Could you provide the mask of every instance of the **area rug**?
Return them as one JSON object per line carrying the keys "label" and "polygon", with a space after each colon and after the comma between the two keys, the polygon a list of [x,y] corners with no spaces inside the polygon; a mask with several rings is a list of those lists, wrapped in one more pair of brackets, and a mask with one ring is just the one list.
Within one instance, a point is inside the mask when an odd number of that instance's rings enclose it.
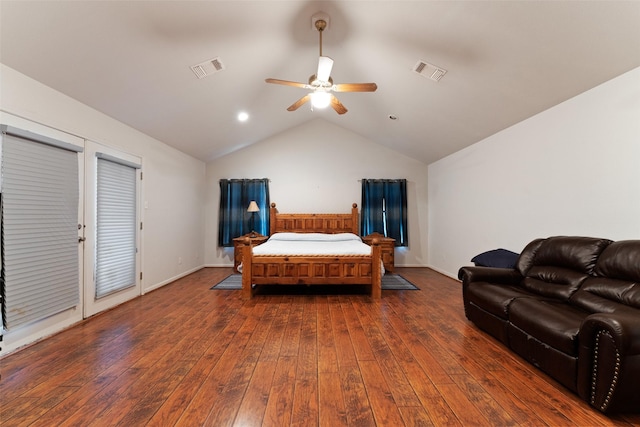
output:
{"label": "area rug", "polygon": [[[396,274],[385,274],[382,278],[382,290],[418,290],[420,289],[400,275]],[[242,289],[242,274],[232,274],[211,288],[211,289],[218,290],[237,290]]]}

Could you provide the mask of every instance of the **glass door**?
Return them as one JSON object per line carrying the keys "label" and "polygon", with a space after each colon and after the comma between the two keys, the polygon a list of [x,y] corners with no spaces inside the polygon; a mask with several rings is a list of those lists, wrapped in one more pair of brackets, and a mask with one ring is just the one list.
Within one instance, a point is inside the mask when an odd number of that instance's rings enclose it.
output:
{"label": "glass door", "polygon": [[139,158],[87,140],[86,147],[86,168],[85,244],[85,318],[136,297],[141,294],[140,254],[140,236],[141,222],[140,217],[141,159]]}

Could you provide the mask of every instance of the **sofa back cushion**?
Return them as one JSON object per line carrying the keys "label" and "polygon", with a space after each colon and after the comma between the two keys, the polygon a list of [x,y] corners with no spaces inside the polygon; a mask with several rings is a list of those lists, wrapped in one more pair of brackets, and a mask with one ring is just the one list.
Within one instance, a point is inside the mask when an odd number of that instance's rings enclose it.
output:
{"label": "sofa back cushion", "polygon": [[640,240],[628,240],[611,243],[601,254],[594,269],[594,277],[587,279],[577,292],[571,298],[571,303],[591,313],[610,313],[617,310],[635,309],[640,311]]}
{"label": "sofa back cushion", "polygon": [[515,267],[523,277],[526,277],[526,274],[533,264],[536,254],[541,245],[547,240],[545,239],[539,238],[532,241],[528,244],[524,248],[518,258]]}
{"label": "sofa back cushion", "polygon": [[558,236],[545,239],[540,242],[535,241],[526,247],[516,267],[524,277],[522,284],[529,291],[548,297],[566,300],[576,291],[583,282],[593,271],[599,256],[602,252],[611,242],[611,240],[586,237],[578,237]]}
{"label": "sofa back cushion", "polygon": [[597,276],[629,281],[640,282],[640,240],[626,240],[614,242],[607,246],[598,259],[593,273]]}
{"label": "sofa back cushion", "polygon": [[635,309],[640,317],[640,282],[635,282],[599,277],[592,277],[587,279],[579,289],[572,295],[570,300],[571,304],[591,313],[612,313],[616,311],[626,311],[629,309]]}

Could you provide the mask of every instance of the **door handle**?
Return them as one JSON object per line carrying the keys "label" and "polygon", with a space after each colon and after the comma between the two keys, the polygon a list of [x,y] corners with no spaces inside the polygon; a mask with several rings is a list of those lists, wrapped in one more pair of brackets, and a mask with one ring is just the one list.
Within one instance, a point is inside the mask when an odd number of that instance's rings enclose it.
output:
{"label": "door handle", "polygon": [[81,243],[85,241],[87,239],[84,237],[78,237],[78,243]]}

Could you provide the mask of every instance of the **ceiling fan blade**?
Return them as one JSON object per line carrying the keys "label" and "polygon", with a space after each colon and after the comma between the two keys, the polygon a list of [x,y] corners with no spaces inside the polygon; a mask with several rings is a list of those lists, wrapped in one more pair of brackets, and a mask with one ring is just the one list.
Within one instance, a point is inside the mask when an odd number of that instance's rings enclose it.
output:
{"label": "ceiling fan blade", "polygon": [[294,111],[298,109],[301,106],[310,100],[310,94],[308,94],[306,95],[287,108],[288,111]]}
{"label": "ceiling fan blade", "polygon": [[376,91],[377,87],[376,83],[345,83],[343,84],[337,84],[332,87],[335,92],[372,92]]}
{"label": "ceiling fan blade", "polygon": [[334,61],[330,57],[324,56],[319,56],[318,69],[316,75],[317,80],[324,82],[328,82],[331,72]]}
{"label": "ceiling fan blade", "polygon": [[266,80],[265,78],[265,82],[275,84],[277,84],[289,86],[303,88],[309,88],[307,84],[303,83],[296,82],[284,80],[275,79],[271,78],[267,78]]}
{"label": "ceiling fan blade", "polygon": [[346,113],[348,111],[340,101],[333,95],[331,95],[331,106],[337,113],[341,115]]}

